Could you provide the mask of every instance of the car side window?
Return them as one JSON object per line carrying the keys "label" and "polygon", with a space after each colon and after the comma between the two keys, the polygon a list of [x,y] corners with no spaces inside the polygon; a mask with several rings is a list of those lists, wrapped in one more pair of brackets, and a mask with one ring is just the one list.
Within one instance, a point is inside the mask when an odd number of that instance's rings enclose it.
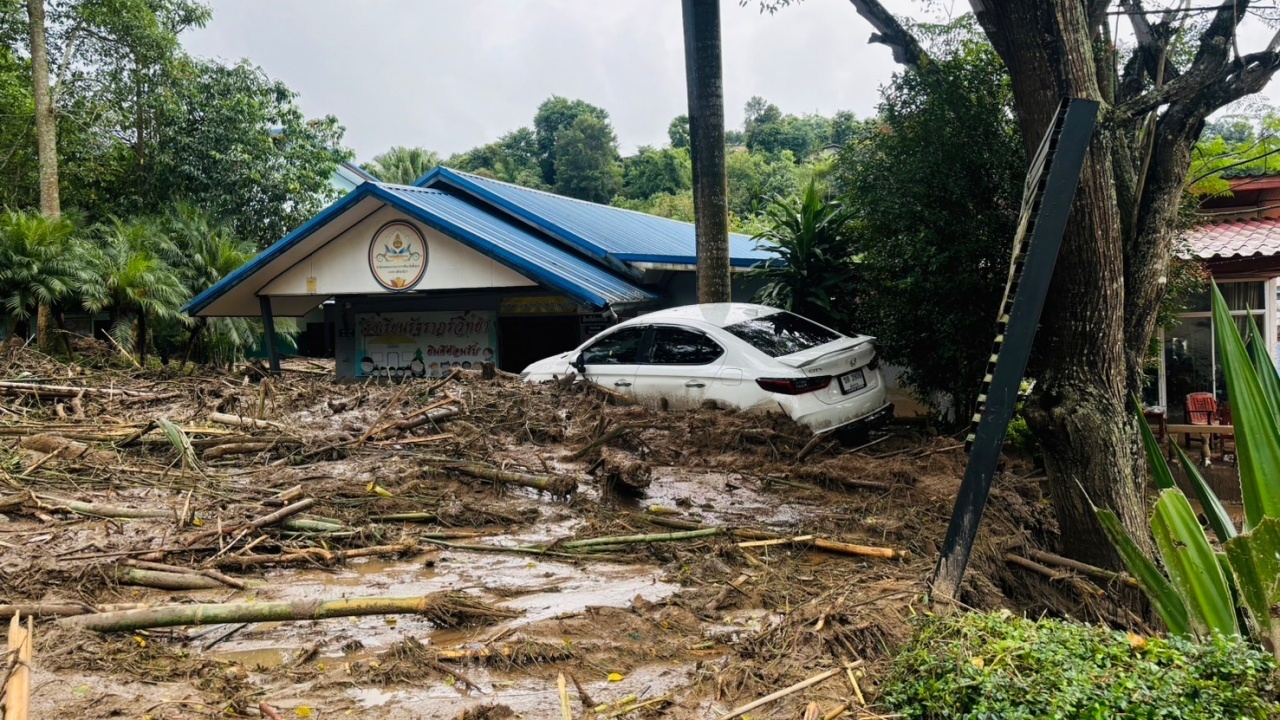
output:
{"label": "car side window", "polygon": [[582,362],[587,365],[618,364],[632,364],[637,363],[645,332],[645,327],[632,327],[617,331],[606,336],[584,349],[581,356]]}
{"label": "car side window", "polygon": [[655,330],[650,362],[654,364],[673,365],[704,365],[712,363],[723,355],[724,349],[716,342],[702,333],[680,328],[659,326]]}

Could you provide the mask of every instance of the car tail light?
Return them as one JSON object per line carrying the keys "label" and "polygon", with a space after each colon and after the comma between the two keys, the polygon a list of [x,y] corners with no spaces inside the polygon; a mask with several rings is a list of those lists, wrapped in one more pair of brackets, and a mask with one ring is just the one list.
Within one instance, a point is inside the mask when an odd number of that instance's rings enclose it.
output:
{"label": "car tail light", "polygon": [[880,359],[878,353],[873,351],[873,355],[867,366],[871,370],[877,370],[880,365]]}
{"label": "car tail light", "polygon": [[819,390],[828,387],[832,380],[832,376],[820,376],[816,377],[796,378],[758,378],[756,382],[758,386],[769,392],[790,395],[798,395]]}

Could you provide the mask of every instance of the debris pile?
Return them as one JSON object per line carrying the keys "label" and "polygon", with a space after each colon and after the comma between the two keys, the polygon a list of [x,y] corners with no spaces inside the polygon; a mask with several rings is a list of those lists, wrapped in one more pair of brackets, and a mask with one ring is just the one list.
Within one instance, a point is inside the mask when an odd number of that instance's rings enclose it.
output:
{"label": "debris pile", "polygon": [[[38,692],[31,702],[54,717],[103,706],[153,717],[351,711],[379,704],[353,687],[398,687],[409,693],[388,715],[436,718],[552,715],[572,695],[575,717],[699,717],[722,714],[782,688],[804,685],[766,704],[797,716],[812,701],[829,710],[874,706],[875,666],[904,638],[906,617],[920,607],[963,463],[956,442],[901,429],[858,449],[812,435],[783,416],[704,409],[681,411],[638,407],[595,385],[565,382],[539,386],[458,371],[444,379],[400,384],[334,384],[327,363],[293,360],[274,378],[251,363],[235,372],[83,369],[12,347],[0,360],[0,615],[36,617],[36,685],[75,687],[86,678],[112,678],[103,698]],[[1035,552],[1052,533],[1031,468],[1019,467],[998,482],[964,601],[978,607],[1033,607],[1095,619],[1110,619],[1085,576],[1063,567],[1049,577],[1005,560],[1023,545]],[[414,703],[412,693],[444,684],[457,690],[456,702]],[[145,682],[172,685],[172,699],[152,708]],[[562,672],[572,688],[560,694],[555,681]]]}

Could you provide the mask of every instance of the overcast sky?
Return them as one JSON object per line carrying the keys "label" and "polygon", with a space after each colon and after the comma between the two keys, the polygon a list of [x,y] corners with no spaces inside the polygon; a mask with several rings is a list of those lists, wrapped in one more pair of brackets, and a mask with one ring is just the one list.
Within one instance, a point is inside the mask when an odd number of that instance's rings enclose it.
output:
{"label": "overcast sky", "polygon": [[[247,58],[300,93],[301,107],[310,115],[334,114],[347,127],[346,142],[363,162],[393,145],[424,146],[446,155],[485,143],[530,122],[538,104],[553,94],[585,100],[608,109],[625,155],[641,144],[663,145],[669,119],[686,111],[680,0],[206,0],[214,12],[209,26],[184,36],[184,45],[194,54],[233,61]],[[762,95],[788,113],[830,113],[847,108],[864,117],[873,113],[880,88],[896,70],[887,47],[866,44],[871,30],[847,0],[809,0],[771,16],[759,12],[757,0],[741,8],[737,0],[722,0],[726,121],[729,128],[741,127],[743,105],[752,95]],[[1264,27],[1241,33],[1242,52],[1265,46],[1269,35]],[[892,11],[920,8],[909,0],[885,0]],[[955,0],[956,12],[966,11],[969,3]],[[1265,94],[1277,97],[1276,82]]]}
{"label": "overcast sky", "polygon": [[[538,104],[553,94],[585,100],[608,109],[625,155],[641,144],[663,145],[670,119],[687,111],[680,0],[242,0],[208,0],[214,16],[207,28],[184,35],[184,45],[194,54],[230,60],[247,58],[300,93],[300,104],[309,115],[334,114],[347,128],[346,141],[362,162],[393,145],[424,146],[446,155],[490,141],[531,121]],[[880,87],[895,69],[887,48],[865,44],[871,30],[846,0],[809,0],[772,16],[760,14],[757,2],[741,8],[736,0],[722,0],[727,126],[740,127],[744,102],[758,94],[794,114],[852,109],[860,116],[873,114]]]}

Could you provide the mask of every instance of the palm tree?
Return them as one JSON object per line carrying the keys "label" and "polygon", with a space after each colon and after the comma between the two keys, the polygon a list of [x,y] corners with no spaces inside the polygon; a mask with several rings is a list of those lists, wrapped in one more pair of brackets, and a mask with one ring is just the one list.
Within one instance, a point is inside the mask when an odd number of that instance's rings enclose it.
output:
{"label": "palm tree", "polygon": [[364,166],[365,170],[384,182],[396,184],[409,185],[442,163],[438,153],[419,147],[412,148],[396,146],[387,151],[374,157],[372,161]]}
{"label": "palm tree", "polygon": [[778,256],[778,260],[761,263],[750,270],[747,276],[765,281],[755,297],[758,302],[794,312],[844,332],[851,330],[857,281],[857,267],[848,236],[852,211],[837,201],[827,202],[816,183],[811,180],[799,198],[774,200],[765,212],[766,230],[754,237],[758,243]]}
{"label": "palm tree", "polygon": [[[252,243],[239,240],[227,226],[218,224],[195,206],[183,204],[174,208],[161,223],[168,237],[169,263],[184,286],[188,297],[194,297],[238,269],[254,257],[255,249]],[[184,366],[198,345],[205,339],[205,358],[218,362],[230,362],[242,356],[245,350],[254,346],[261,334],[261,323],[245,318],[200,318],[195,319],[188,335],[182,361]]]}
{"label": "palm tree", "polygon": [[65,218],[54,218],[32,212],[9,211],[0,216],[0,298],[7,314],[19,321],[27,321],[34,312],[38,318],[37,333],[46,348],[52,337],[53,308],[71,297],[75,284],[73,259],[76,254],[74,241],[75,223]]}
{"label": "palm tree", "polygon": [[185,321],[178,309],[188,296],[178,275],[165,259],[173,253],[168,241],[151,222],[114,220],[101,227],[97,241],[86,248],[85,261],[80,272],[80,289],[85,308],[93,312],[108,311],[112,317],[111,336],[123,347],[133,344],[141,361],[145,361],[149,337],[149,323],[156,320]]}
{"label": "palm tree", "polygon": [[683,0],[683,19],[685,43],[687,92],[688,96],[696,240],[698,300],[703,303],[731,301],[728,225],[728,209],[719,0]]}

